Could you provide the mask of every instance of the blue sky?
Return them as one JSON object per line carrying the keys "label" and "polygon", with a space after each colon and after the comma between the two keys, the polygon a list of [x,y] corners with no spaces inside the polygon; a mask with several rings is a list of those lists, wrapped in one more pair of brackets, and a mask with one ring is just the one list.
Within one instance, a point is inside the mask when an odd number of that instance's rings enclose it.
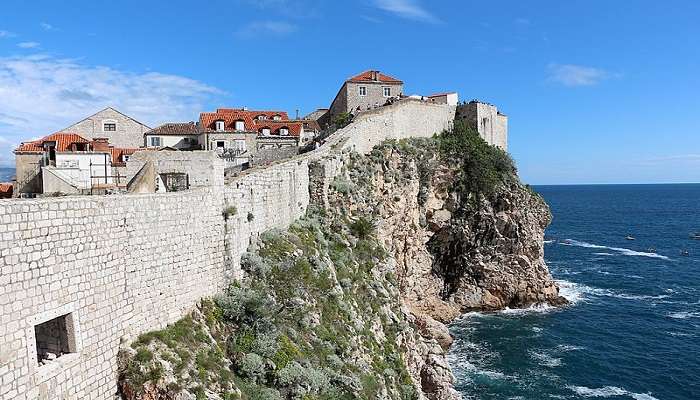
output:
{"label": "blue sky", "polygon": [[73,1],[69,2],[4,0],[0,17],[0,165],[13,165],[12,148],[20,142],[56,131],[110,104],[153,126],[166,121],[196,119],[199,111],[225,106],[284,109],[304,113],[329,104],[345,78],[372,67],[406,81],[406,94],[456,90],[464,100],[477,98],[495,104],[510,117],[510,148],[524,181],[533,184],[598,183],[700,182],[700,1],[563,1],[559,0],[478,2],[474,1],[382,0],[333,1],[309,0],[109,1]]}

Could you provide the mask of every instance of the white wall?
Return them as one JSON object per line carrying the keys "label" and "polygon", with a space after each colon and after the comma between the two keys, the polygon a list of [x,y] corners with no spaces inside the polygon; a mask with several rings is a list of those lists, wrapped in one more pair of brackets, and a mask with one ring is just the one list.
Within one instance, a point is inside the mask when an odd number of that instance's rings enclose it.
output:
{"label": "white wall", "polygon": [[[146,135],[146,146],[152,148],[150,138],[153,137],[159,137],[161,142],[160,147],[170,147],[178,149],[188,149],[195,146],[198,142],[198,135]],[[185,143],[185,139],[190,139],[190,142]]]}
{"label": "white wall", "polygon": [[[68,183],[81,189],[89,189],[93,183],[97,184],[112,183],[111,154],[107,153],[84,152],[56,152],[56,166],[52,169],[58,172],[59,176],[71,178]],[[91,176],[97,177],[93,180]],[[107,176],[105,182],[105,174]]]}

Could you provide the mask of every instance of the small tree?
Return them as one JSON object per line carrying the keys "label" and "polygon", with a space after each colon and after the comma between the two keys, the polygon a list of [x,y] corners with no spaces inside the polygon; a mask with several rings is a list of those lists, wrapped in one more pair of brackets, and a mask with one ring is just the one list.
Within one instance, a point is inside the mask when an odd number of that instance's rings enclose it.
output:
{"label": "small tree", "polygon": [[352,120],[353,116],[350,114],[345,112],[337,115],[333,118],[332,123],[338,129],[344,128],[345,126],[349,125]]}

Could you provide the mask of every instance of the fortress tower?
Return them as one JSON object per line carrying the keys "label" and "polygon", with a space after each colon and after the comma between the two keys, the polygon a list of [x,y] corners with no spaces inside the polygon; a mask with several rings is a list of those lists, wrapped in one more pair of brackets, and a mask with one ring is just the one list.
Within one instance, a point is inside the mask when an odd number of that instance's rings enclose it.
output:
{"label": "fortress tower", "polygon": [[508,150],[508,117],[498,111],[497,107],[493,105],[475,100],[473,100],[468,103],[457,106],[456,119],[464,121],[472,128],[476,130],[485,141],[506,151]]}

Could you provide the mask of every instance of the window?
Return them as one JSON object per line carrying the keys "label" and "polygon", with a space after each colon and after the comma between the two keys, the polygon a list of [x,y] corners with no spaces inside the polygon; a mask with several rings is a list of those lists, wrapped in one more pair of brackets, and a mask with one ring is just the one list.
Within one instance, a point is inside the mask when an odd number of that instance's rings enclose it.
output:
{"label": "window", "polygon": [[241,152],[245,152],[246,148],[245,140],[237,140],[234,142],[234,146],[237,151]]}
{"label": "window", "polygon": [[130,156],[128,155],[122,155],[122,161],[125,162],[129,161]]}
{"label": "window", "polygon": [[275,120],[281,120],[281,116],[279,115],[274,115],[272,119]]}
{"label": "window", "polygon": [[360,86],[359,89],[359,96],[366,96],[367,94],[367,88],[364,86]]}
{"label": "window", "polygon": [[244,131],[245,129],[245,124],[243,120],[237,120],[239,121],[235,121],[235,128],[233,128],[237,131]]}
{"label": "window", "polygon": [[391,97],[391,88],[389,87],[384,87],[383,89],[383,93],[384,97]]}
{"label": "window", "polygon": [[110,131],[116,131],[116,122],[105,122],[103,125],[103,131],[107,132]]}
{"label": "window", "polygon": [[156,136],[148,138],[150,141],[149,146],[154,147],[160,147],[161,145],[161,138]]}
{"label": "window", "polygon": [[218,131],[224,131],[225,129],[225,124],[223,120],[217,120],[215,123],[215,130]]}
{"label": "window", "polygon": [[34,326],[34,330],[36,343],[37,361],[40,366],[47,364],[63,355],[76,352],[75,332],[72,314],[66,314]]}
{"label": "window", "polygon": [[216,147],[219,148],[224,148],[225,146],[225,141],[217,141],[216,143]]}
{"label": "window", "polygon": [[265,120],[267,117],[264,115],[258,115],[256,118],[256,119],[261,120]]}
{"label": "window", "polygon": [[282,128],[280,128],[279,132],[281,133],[279,134],[285,136],[289,134],[288,128],[284,127]]}
{"label": "window", "polygon": [[266,136],[270,135],[270,128],[262,128],[261,131],[262,134]]}

